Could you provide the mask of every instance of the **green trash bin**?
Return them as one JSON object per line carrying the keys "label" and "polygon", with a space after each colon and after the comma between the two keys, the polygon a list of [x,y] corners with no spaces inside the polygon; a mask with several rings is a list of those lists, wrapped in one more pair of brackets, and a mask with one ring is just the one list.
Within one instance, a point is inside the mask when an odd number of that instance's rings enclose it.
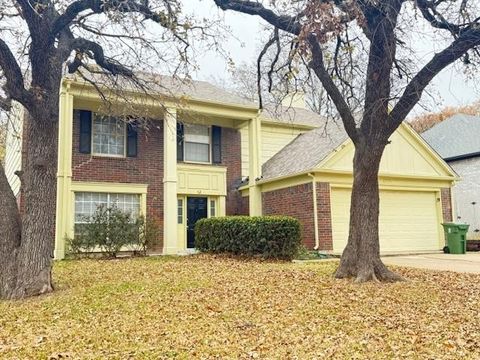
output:
{"label": "green trash bin", "polygon": [[443,225],[445,233],[446,243],[447,241],[448,252],[452,254],[466,254],[466,234],[470,225],[464,224],[449,223],[445,223],[441,225]]}

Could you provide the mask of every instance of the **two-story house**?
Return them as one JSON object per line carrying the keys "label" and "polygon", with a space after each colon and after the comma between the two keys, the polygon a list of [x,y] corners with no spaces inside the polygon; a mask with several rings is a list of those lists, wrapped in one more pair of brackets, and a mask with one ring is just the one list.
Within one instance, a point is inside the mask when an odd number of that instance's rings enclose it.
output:
{"label": "two-story house", "polygon": [[[301,220],[304,244],[308,247],[339,254],[345,245],[348,232],[348,202],[351,185],[353,146],[340,125],[326,120],[305,108],[300,99],[296,98],[287,106],[259,112],[258,106],[206,82],[181,83],[168,77],[153,76],[148,94],[125,83],[119,92],[110,91],[108,86],[103,87],[102,95],[91,84],[72,76],[64,78],[61,85],[58,154],[57,207],[55,237],[55,258],[60,259],[65,256],[65,237],[74,237],[76,224],[95,211],[98,205],[114,203],[123,210],[156,218],[162,230],[160,242],[151,252],[167,254],[184,253],[195,247],[194,226],[198,219],[211,216],[278,214],[291,215]],[[382,249],[386,252],[437,251],[443,247],[442,221],[451,218],[450,188],[458,177],[408,125],[403,125],[393,136],[382,161],[380,176],[381,195]],[[21,192],[14,174],[21,166],[18,140],[9,145],[8,177],[16,191]]]}
{"label": "two-story house", "polygon": [[[194,225],[199,218],[214,216],[261,214],[259,192],[255,189],[249,197],[243,197],[237,188],[246,181],[252,183],[259,177],[262,165],[260,123],[264,122],[264,141],[266,152],[270,157],[299,134],[320,125],[320,117],[304,109],[298,111],[311,114],[303,121],[295,122],[287,112],[278,120],[268,115],[261,117],[257,106],[206,82],[183,83],[168,77],[155,76],[149,84],[150,92],[156,85],[159,92],[152,97],[137,89],[123,88],[120,94],[106,91],[101,94],[91,85],[73,76],[64,78],[61,86],[58,149],[57,209],[55,258],[63,258],[65,254],[65,238],[74,236],[75,224],[80,223],[101,204],[109,205],[114,203],[122,210],[154,217],[163,229],[159,246],[151,251],[167,254],[181,253],[194,247]],[[16,124],[10,129],[13,136],[9,145],[8,177],[15,192],[20,195],[19,181],[14,172],[21,169],[21,124]],[[263,155],[263,162],[269,159]]]}

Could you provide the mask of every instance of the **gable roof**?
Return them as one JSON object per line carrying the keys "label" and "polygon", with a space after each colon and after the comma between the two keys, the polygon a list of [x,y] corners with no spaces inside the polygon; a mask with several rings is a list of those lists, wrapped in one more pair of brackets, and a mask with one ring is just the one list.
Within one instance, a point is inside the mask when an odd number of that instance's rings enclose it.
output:
{"label": "gable roof", "polygon": [[474,155],[480,155],[480,117],[462,114],[457,114],[438,124],[421,134],[423,138],[443,159],[448,160],[460,159]]}
{"label": "gable roof", "polygon": [[262,168],[262,175],[264,180],[292,175],[311,170],[330,154],[334,150],[348,139],[348,137],[341,123],[330,120],[328,121],[323,120],[323,125],[320,127],[302,134],[298,136],[264,164]]}
{"label": "gable roof", "polygon": [[[351,169],[353,152],[348,155],[353,146],[345,131],[342,122],[328,121],[321,127],[307,132],[298,136],[263,165],[262,170],[262,180],[267,181],[316,171],[319,166],[332,166],[323,162],[331,160],[337,162],[341,159],[345,160],[345,170]],[[422,150],[419,154],[414,153],[409,155],[412,163],[410,165],[418,175],[427,175],[432,170],[439,173],[434,176],[458,177],[453,170],[408,124],[404,122],[392,136],[400,136],[394,142],[396,146],[403,143],[408,144]],[[396,159],[397,155],[392,152],[392,147],[384,152],[384,159],[387,172],[391,170],[392,156]],[[420,167],[422,161],[430,162],[426,170]],[[404,142],[398,140],[405,138]],[[335,158],[330,156],[336,154]],[[390,151],[390,155],[386,154]]]}

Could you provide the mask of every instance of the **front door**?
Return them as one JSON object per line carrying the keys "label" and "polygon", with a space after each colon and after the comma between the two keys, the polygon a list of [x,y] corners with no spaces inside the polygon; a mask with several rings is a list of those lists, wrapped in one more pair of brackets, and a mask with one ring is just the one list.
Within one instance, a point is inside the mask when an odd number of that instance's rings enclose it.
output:
{"label": "front door", "polygon": [[187,248],[195,248],[195,233],[194,231],[196,222],[199,220],[208,216],[207,207],[207,197],[188,197],[187,200]]}

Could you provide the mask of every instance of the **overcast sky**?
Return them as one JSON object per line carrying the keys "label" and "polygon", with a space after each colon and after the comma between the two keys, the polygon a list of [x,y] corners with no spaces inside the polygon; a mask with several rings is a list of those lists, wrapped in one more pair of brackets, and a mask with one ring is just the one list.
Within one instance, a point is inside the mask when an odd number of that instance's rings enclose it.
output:
{"label": "overcast sky", "polygon": [[[214,5],[212,0],[185,0],[185,11],[194,12],[196,16],[203,16],[207,17],[218,16],[223,19],[230,27],[232,34],[223,44],[224,49],[228,51],[236,64],[244,62],[251,62],[257,58],[260,44],[260,35],[265,24],[260,18],[228,11],[223,12]],[[436,78],[430,86],[430,90],[438,93],[434,100],[440,105],[434,105],[434,101],[428,101],[429,110],[434,111],[444,106],[459,106],[466,105],[480,98],[480,86],[463,74],[463,66],[460,64],[446,69]],[[230,77],[226,60],[214,51],[201,54],[196,58],[200,68],[194,75],[197,80],[211,80],[212,78],[229,81]],[[440,50],[442,46],[433,42],[425,42],[413,44],[418,51],[423,53],[425,59],[430,58],[435,50]],[[421,113],[425,110],[417,108],[415,113]]]}

